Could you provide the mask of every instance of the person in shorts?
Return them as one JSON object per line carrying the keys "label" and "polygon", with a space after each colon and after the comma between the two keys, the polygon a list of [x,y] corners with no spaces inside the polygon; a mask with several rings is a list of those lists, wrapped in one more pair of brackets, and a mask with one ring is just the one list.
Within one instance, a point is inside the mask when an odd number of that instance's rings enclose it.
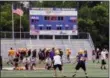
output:
{"label": "person in shorts", "polygon": [[101,69],[106,69],[106,65],[105,67],[106,63],[106,56],[107,52],[106,49],[103,49],[101,53]]}
{"label": "person in shorts", "polygon": [[84,50],[84,56],[85,62],[88,58],[88,55],[87,50]]}
{"label": "person in shorts", "polygon": [[39,60],[39,64],[42,64],[40,63],[44,62],[45,58],[45,54],[44,50],[42,50],[40,49],[38,53]]}
{"label": "person in shorts", "polygon": [[36,63],[36,58],[35,57],[31,57],[30,60],[30,69],[33,70],[35,69]]}
{"label": "person in shorts", "polygon": [[20,48],[19,51],[20,57],[19,55],[20,59],[20,64],[24,63],[23,62],[24,57],[24,53],[23,48]]}
{"label": "person in shorts", "polygon": [[81,49],[78,53],[77,57],[76,58],[77,64],[75,68],[76,70],[74,73],[73,77],[75,77],[78,70],[81,68],[84,70],[86,78],[88,78],[86,70],[86,65],[85,64],[86,60],[84,55],[84,51],[82,50]]}
{"label": "person in shorts", "polygon": [[95,62],[95,60],[96,54],[94,49],[92,52],[92,60],[94,64]]}
{"label": "person in shorts", "polygon": [[14,60],[13,58],[14,64],[14,70],[16,70],[19,66],[19,57],[17,56],[15,56]]}
{"label": "person in shorts", "polygon": [[51,59],[51,66],[53,69],[53,65],[54,61],[53,63],[53,58],[55,55],[55,48],[52,48],[50,51],[49,55]]}
{"label": "person in shorts", "polygon": [[26,56],[23,60],[23,63],[25,67],[25,70],[29,70],[30,68],[30,57]]}
{"label": "person in shorts", "polygon": [[49,53],[45,61],[46,63],[45,69],[46,68],[48,70],[50,70],[52,66],[51,65],[52,60],[51,59],[49,55]]}
{"label": "person in shorts", "polygon": [[63,57],[63,52],[59,47],[59,50],[61,58]]}
{"label": "person in shorts", "polygon": [[55,52],[55,56],[53,58],[54,64],[53,69],[54,67],[54,76],[57,77],[57,74],[56,69],[58,68],[60,72],[62,75],[63,76],[62,68],[63,64],[62,60],[59,54],[59,50],[56,50]]}
{"label": "person in shorts", "polygon": [[70,59],[71,51],[69,48],[66,50],[66,54],[68,63],[71,63]]}
{"label": "person in shorts", "polygon": [[96,50],[96,57],[97,63],[99,63],[100,57],[100,51],[98,47]]}
{"label": "person in shorts", "polygon": [[13,60],[15,56],[15,50],[11,47],[9,51],[8,52],[9,62],[8,60],[7,64],[11,63],[13,66]]}

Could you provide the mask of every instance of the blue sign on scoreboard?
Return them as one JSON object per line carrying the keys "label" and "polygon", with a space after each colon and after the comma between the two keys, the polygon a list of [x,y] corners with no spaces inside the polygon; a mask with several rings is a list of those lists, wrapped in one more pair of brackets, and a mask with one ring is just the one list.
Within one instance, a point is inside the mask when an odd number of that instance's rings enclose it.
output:
{"label": "blue sign on scoreboard", "polygon": [[30,20],[30,35],[77,35],[78,33],[77,18],[77,14],[78,16],[77,11],[77,9],[73,8],[32,8],[29,10]]}

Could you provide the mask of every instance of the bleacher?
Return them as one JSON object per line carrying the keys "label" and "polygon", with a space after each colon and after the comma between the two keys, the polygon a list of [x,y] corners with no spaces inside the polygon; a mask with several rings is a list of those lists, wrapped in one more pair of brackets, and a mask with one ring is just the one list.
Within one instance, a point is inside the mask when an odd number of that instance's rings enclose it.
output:
{"label": "bleacher", "polygon": [[77,53],[79,50],[80,49],[84,49],[88,51],[88,57],[90,57],[89,59],[93,58],[91,57],[92,55],[92,50],[94,49],[94,45],[92,43],[91,45],[91,40],[89,39],[69,39],[71,40],[65,39],[53,39],[55,40],[51,39],[42,39],[44,40],[40,39],[39,40],[35,39],[20,39],[22,40],[18,39],[14,39],[16,40],[10,39],[1,39],[1,55],[2,55],[4,60],[7,60],[8,56],[8,49],[9,51],[10,47],[13,47],[15,49],[24,47],[33,49],[37,49],[37,51],[41,48],[50,48],[54,47],[57,48],[61,48],[64,52],[64,56],[65,54],[65,52],[66,48],[70,48],[72,50],[72,54],[71,57],[74,57]]}

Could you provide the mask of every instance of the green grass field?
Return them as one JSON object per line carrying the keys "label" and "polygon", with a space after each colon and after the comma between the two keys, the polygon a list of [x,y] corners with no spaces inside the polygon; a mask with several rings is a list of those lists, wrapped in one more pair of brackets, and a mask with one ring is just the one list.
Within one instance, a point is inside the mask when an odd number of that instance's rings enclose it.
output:
{"label": "green grass field", "polygon": [[[30,71],[23,71],[25,70],[19,71],[14,71],[16,70],[10,71],[2,70],[1,73],[1,77],[53,77],[53,70],[49,70],[39,69],[40,70]],[[100,67],[100,62],[99,64],[95,63],[92,63],[92,61],[88,61],[87,64],[87,72],[89,77],[108,77],[109,74],[108,69],[108,62],[107,65],[107,70],[101,70]],[[68,77],[72,77],[73,74],[75,70],[74,67],[75,69],[75,64],[64,64],[63,69],[64,67],[64,75]],[[84,73],[82,69],[80,69],[77,74],[76,77],[85,77]],[[61,74],[60,76],[59,71],[57,72],[59,77],[61,77]]]}

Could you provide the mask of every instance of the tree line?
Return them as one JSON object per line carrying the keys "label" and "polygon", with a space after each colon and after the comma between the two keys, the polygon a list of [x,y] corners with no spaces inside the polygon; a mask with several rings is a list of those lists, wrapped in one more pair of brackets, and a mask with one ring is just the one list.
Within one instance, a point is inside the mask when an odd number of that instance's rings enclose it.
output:
{"label": "tree line", "polygon": [[[109,43],[109,1],[31,1],[30,0],[29,5],[28,7],[24,7],[23,3],[17,2],[18,1],[14,2],[13,3],[13,4],[18,6],[19,8],[21,5],[22,10],[23,8],[24,14],[22,17],[22,31],[29,31],[29,8],[34,7],[48,7],[46,8],[50,7],[63,8],[77,8],[78,10],[78,31],[81,32],[89,32],[91,35],[94,43],[96,47],[107,47],[107,49],[109,45],[108,41]],[[3,31],[12,31],[12,6],[11,8],[12,2],[9,2],[3,1],[1,2],[0,3],[0,19],[1,17],[0,26],[0,30]],[[20,17],[18,15],[14,14],[14,27],[15,31],[20,31],[20,27],[19,29],[20,23]]]}

